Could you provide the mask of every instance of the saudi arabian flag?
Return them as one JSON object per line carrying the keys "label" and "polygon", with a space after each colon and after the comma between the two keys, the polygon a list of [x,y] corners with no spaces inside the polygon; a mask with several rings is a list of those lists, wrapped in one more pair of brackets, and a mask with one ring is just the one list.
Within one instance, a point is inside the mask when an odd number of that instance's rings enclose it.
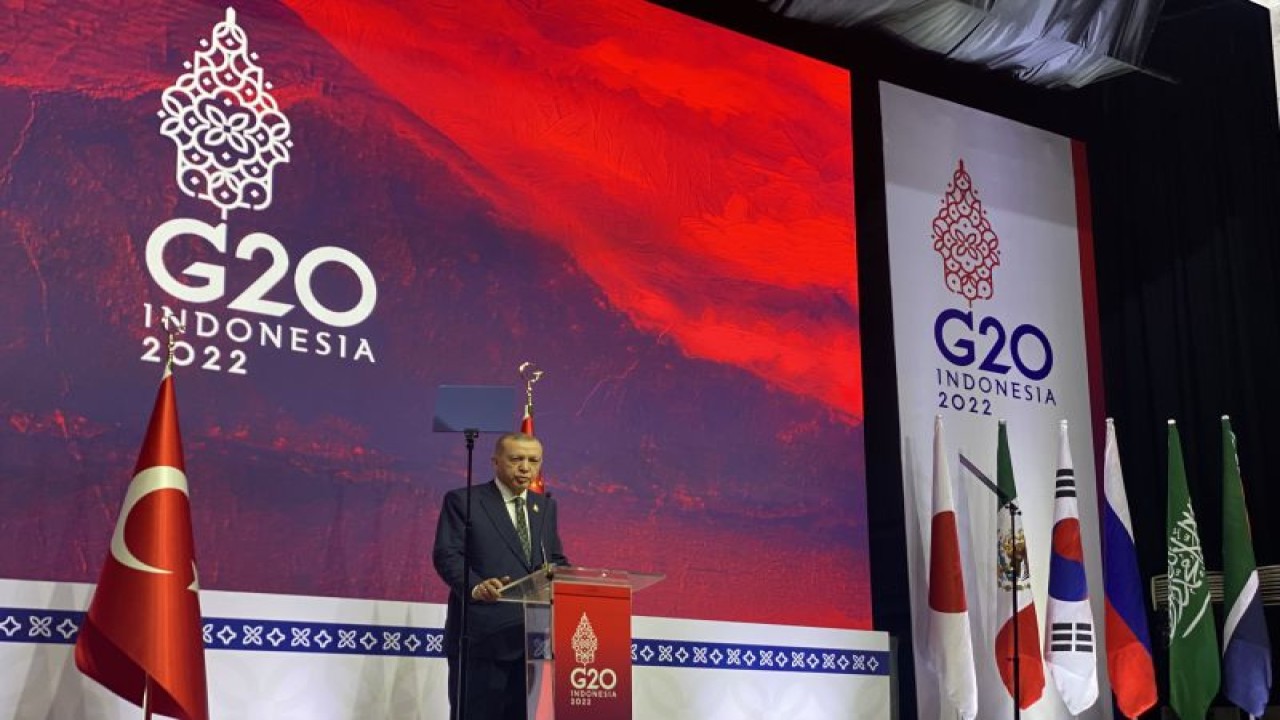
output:
{"label": "saudi arabian flag", "polygon": [[1216,634],[1202,549],[1188,489],[1179,436],[1174,420],[1168,420],[1168,475],[1167,538],[1168,583],[1170,704],[1180,720],[1202,720],[1219,687],[1220,673]]}

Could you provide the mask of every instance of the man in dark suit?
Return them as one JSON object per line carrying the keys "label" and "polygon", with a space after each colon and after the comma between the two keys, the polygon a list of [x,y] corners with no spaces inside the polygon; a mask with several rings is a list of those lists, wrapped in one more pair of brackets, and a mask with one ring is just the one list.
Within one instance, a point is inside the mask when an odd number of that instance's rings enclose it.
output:
{"label": "man in dark suit", "polygon": [[[546,564],[568,565],[558,533],[556,506],[552,499],[527,489],[540,472],[543,446],[534,436],[512,432],[497,439],[493,457],[495,481],[474,487],[471,507],[470,576],[464,578],[464,534],[467,500],[465,487],[446,494],[438,523],[433,555],[435,569],[450,588],[444,643],[449,666],[449,697],[454,720],[526,720],[526,679],[522,606],[517,603],[499,602],[501,586]],[[466,718],[458,718],[459,653],[463,632],[461,619],[464,597],[467,603],[468,667],[465,692]]]}

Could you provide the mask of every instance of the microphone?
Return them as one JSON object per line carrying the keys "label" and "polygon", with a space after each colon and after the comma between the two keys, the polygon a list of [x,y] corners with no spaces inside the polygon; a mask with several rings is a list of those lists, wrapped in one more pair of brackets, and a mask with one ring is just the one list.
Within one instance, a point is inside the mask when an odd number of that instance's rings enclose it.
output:
{"label": "microphone", "polygon": [[539,521],[540,525],[539,532],[539,542],[543,563],[543,568],[547,578],[551,578],[554,574],[554,566],[547,554],[545,542],[545,531],[546,517],[549,513],[542,513]]}

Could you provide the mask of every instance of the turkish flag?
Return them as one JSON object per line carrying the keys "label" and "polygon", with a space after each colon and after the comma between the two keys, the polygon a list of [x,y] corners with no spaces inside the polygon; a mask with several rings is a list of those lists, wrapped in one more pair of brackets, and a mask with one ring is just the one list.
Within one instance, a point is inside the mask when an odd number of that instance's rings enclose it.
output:
{"label": "turkish flag", "polygon": [[185,474],[173,377],[167,371],[161,382],[150,422],[111,542],[111,548],[74,648],[77,668],[122,698],[143,707],[145,691],[149,711],[184,720],[208,720],[207,695],[201,619],[188,489]]}
{"label": "turkish flag", "polygon": [[[530,436],[534,436],[533,423],[533,413],[531,404],[526,404],[525,409],[520,428],[520,432]],[[530,489],[535,492],[540,493],[545,493],[545,484],[542,472],[540,469],[537,475],[530,484]]]}

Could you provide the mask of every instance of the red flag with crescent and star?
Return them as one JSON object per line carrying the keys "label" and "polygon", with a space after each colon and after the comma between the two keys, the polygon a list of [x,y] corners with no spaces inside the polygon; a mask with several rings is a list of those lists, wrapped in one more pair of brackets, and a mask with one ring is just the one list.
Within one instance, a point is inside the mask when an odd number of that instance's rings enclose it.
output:
{"label": "red flag with crescent and star", "polygon": [[[533,408],[531,402],[525,405],[524,413],[520,427],[520,432],[530,436],[534,436],[533,421]],[[538,493],[545,493],[545,484],[542,472],[540,470],[530,484],[529,489]]]}
{"label": "red flag with crescent and star", "polygon": [[173,378],[167,371],[161,382],[141,451],[111,541],[110,550],[74,648],[77,668],[116,694],[152,712],[185,720],[208,720],[205,662],[190,507]]}

